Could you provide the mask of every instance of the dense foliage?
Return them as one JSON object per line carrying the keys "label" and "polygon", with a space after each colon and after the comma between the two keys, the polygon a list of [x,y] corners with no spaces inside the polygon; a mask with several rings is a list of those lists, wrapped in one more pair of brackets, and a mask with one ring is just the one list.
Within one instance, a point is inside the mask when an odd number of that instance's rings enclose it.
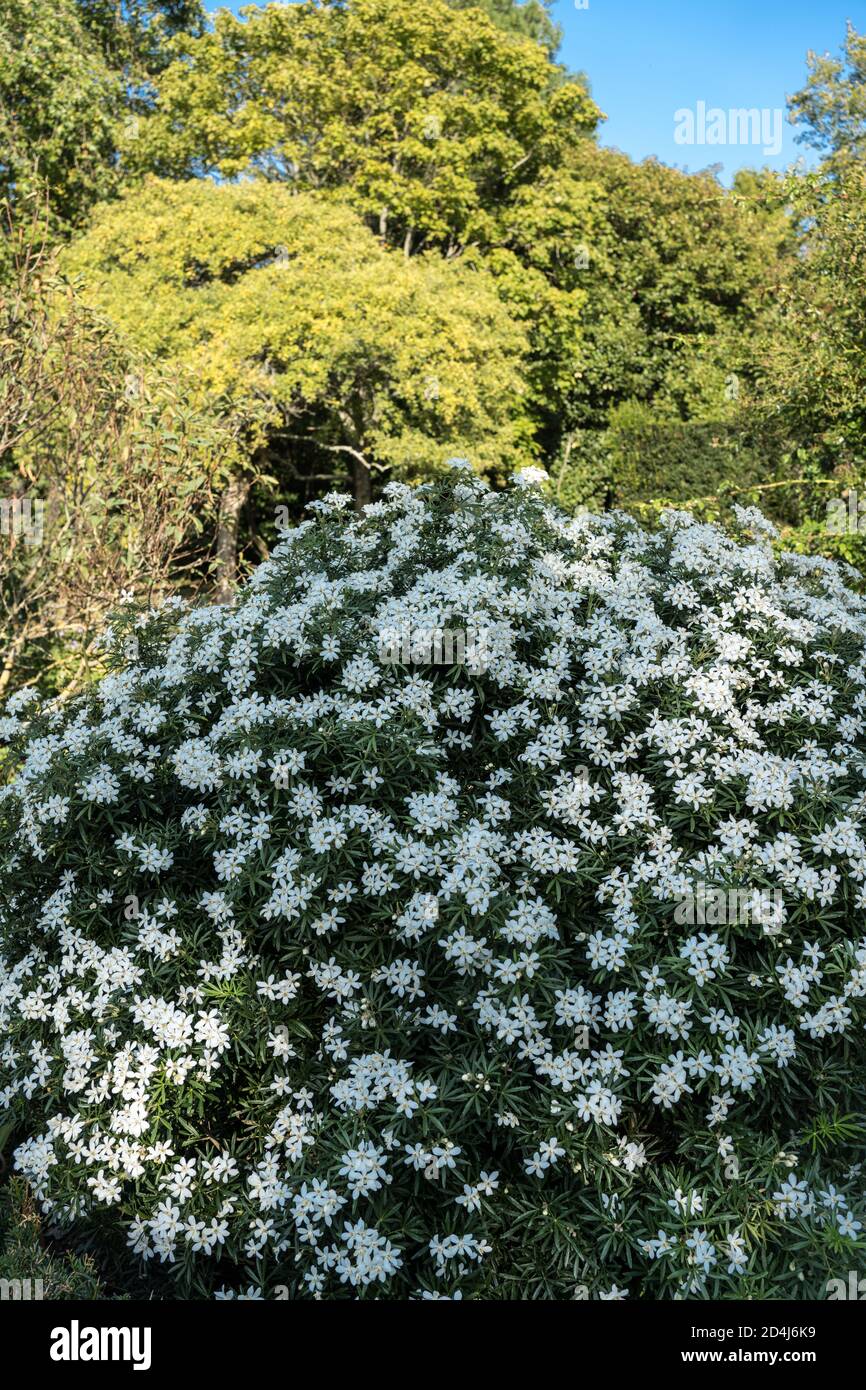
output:
{"label": "dense foliage", "polygon": [[[72,0],[0,0],[0,198],[21,200],[36,192],[48,198],[47,218],[53,230],[80,226],[89,208],[117,184],[113,161],[122,106],[122,84],[86,33]],[[2,242],[0,238],[0,272],[3,267]]]}
{"label": "dense foliage", "polygon": [[[448,480],[416,490],[395,484],[358,518],[337,495],[313,505],[314,519],[289,530],[233,606],[120,618],[114,632],[115,671],[84,696],[56,710],[13,696],[3,728],[23,761],[0,798],[3,898],[0,1018],[4,1103],[19,1122],[14,1161],[55,1226],[118,1244],[179,1291],[228,1295],[547,1298],[824,1296],[826,1281],[848,1266],[861,1231],[863,1130],[858,1120],[866,984],[863,711],[866,704],[866,605],[831,562],[772,552],[768,523],[743,510],[741,540],[674,511],[650,534],[621,514],[570,519],[549,506],[531,474],[509,493],[492,493],[458,460]],[[465,660],[433,665],[422,634],[435,628],[467,633]]]}
{"label": "dense foliage", "polygon": [[203,403],[217,402],[246,432],[254,462],[299,482],[349,460],[359,504],[371,500],[372,474],[394,470],[405,476],[422,476],[456,450],[474,449],[484,472],[508,470],[532,446],[524,402],[525,332],[502,302],[491,274],[462,260],[449,264],[437,256],[393,257],[350,208],[307,193],[294,195],[281,184],[214,184],[206,181],[172,182],[152,179],[95,216],[91,232],[65,256],[64,266],[91,282],[90,299],[112,320],[126,325],[142,349],[193,374]]}
{"label": "dense foliage", "polygon": [[862,160],[866,147],[866,34],[859,34],[849,20],[840,57],[810,52],[808,56],[809,73],[806,84],[790,101],[791,121],[803,124],[798,138],[828,156],[834,169],[845,169]]}
{"label": "dense foliage", "polygon": [[0,0],[0,702],[0,1092],[0,1279],[41,1278],[48,1296],[785,1298],[824,1293],[862,1250],[863,880],[864,563],[866,559],[866,38],[849,25],[839,57],[811,55],[788,114],[821,161],[808,169],[686,172],[605,148],[590,77],[562,66],[551,0],[307,0],[208,14],[199,0]]}
{"label": "dense foliage", "polygon": [[224,478],[235,462],[235,440],[224,420],[194,406],[189,376],[175,363],[170,372],[132,350],[110,323],[82,301],[73,283],[59,275],[50,255],[20,230],[9,241],[11,274],[0,288],[0,671],[0,695],[33,679],[52,692],[88,680],[98,659],[95,646],[107,616],[122,592],[149,603],[210,573],[209,543],[202,538]]}
{"label": "dense foliage", "polygon": [[[809,57],[809,75],[790,112],[827,161],[811,175],[740,171],[728,192],[710,171],[688,175],[652,160],[638,164],[596,142],[601,114],[583,77],[560,66],[547,5],[500,0],[413,5],[407,0],[315,0],[206,18],[196,1],[10,0],[0,11],[6,202],[0,249],[0,287],[17,328],[0,337],[0,379],[14,377],[23,331],[15,318],[16,248],[28,236],[42,255],[73,237],[40,276],[73,279],[78,316],[96,312],[151,374],[178,383],[178,410],[201,423],[202,444],[222,428],[232,448],[217,448],[222,495],[194,487],[191,514],[211,562],[189,571],[186,524],[177,533],[184,588],[228,597],[237,576],[268,555],[277,505],[295,515],[322,490],[349,484],[360,507],[391,477],[417,482],[459,452],[495,482],[516,465],[544,461],[566,508],[625,506],[646,517],[673,503],[708,518],[727,517],[732,497],[767,507],[794,548],[863,561],[858,502],[866,475],[861,405],[864,320],[860,247],[866,195],[860,170],[862,38],[850,28],[841,60]],[[0,466],[5,495],[46,497],[25,454],[7,450]],[[50,672],[93,670],[92,659],[39,647],[29,665],[6,669],[14,688],[48,658]],[[118,453],[100,449],[98,495],[119,497],[127,487]],[[100,612],[115,602],[119,562],[98,565]],[[840,533],[827,527],[828,508],[850,499],[854,523]],[[106,397],[97,355],[83,398]],[[28,391],[12,391],[30,426],[52,415],[27,408]],[[157,468],[146,502],[153,516],[165,491]],[[37,447],[43,461],[58,448],[49,427]]]}

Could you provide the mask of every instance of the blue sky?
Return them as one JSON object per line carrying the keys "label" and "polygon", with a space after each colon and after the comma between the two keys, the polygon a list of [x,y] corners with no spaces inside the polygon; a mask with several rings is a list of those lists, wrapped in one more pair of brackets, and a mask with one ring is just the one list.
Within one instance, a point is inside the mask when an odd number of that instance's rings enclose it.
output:
{"label": "blue sky", "polygon": [[[601,131],[601,143],[619,148],[636,160],[653,155],[670,164],[694,171],[715,163],[722,166],[720,176],[727,184],[737,168],[766,166],[782,169],[798,158],[815,159],[807,147],[798,145],[785,113],[786,98],[806,80],[806,51],[839,53],[849,18],[859,31],[866,31],[866,0],[587,0],[557,0],[552,11],[564,34],[560,58],[569,68],[587,73],[595,99],[609,117]],[[674,139],[677,111],[692,111],[695,116],[694,137],[701,136],[698,103],[704,104],[703,131],[730,139],[730,109],[754,109],[764,114],[768,139],[746,144],[734,143],[679,143]],[[725,128],[713,124],[712,109],[725,112]],[[246,0],[236,0],[227,7],[237,11]],[[680,119],[680,134],[688,136],[686,121]],[[764,153],[779,142],[778,153]],[[209,9],[219,9],[218,0],[212,0]]]}
{"label": "blue sky", "polygon": [[[667,163],[694,170],[720,162],[725,183],[742,166],[783,168],[809,150],[795,142],[795,129],[783,119],[780,153],[764,155],[764,145],[676,144],[674,113],[684,108],[696,112],[699,101],[708,109],[755,108],[768,111],[769,146],[773,146],[771,112],[785,107],[786,96],[804,84],[807,50],[839,52],[848,17],[861,33],[866,27],[866,0],[680,0],[590,0],[588,9],[578,9],[573,0],[558,0],[552,10],[564,34],[560,58],[569,67],[587,72],[595,99],[608,116],[601,133],[602,143],[615,146],[637,160],[654,154]],[[686,121],[681,119],[681,132],[688,134]],[[715,132],[729,137],[730,129]]]}

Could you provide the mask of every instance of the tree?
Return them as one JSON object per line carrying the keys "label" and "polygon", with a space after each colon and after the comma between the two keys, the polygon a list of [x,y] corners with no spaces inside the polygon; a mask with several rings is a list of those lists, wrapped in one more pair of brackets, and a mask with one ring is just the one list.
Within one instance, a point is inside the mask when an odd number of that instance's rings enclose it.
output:
{"label": "tree", "polygon": [[81,225],[92,203],[112,192],[117,180],[114,157],[123,96],[122,83],[88,35],[71,0],[0,0],[0,197],[20,205],[35,191],[48,202],[47,224],[56,234]]}
{"label": "tree", "polygon": [[491,276],[482,269],[432,256],[405,257],[385,249],[350,208],[312,194],[294,194],[282,184],[149,181],[96,212],[91,230],[64,254],[65,269],[85,277],[89,299],[143,349],[189,369],[203,399],[219,405],[244,431],[253,464],[226,502],[225,524],[234,525],[251,483],[265,472],[283,487],[339,479],[349,467],[357,506],[370,500],[373,474],[423,477],[452,454],[470,454],[482,471],[499,472],[531,456],[530,426],[523,407],[525,335],[503,305]]}
{"label": "tree", "polygon": [[[651,159],[639,164],[590,140],[576,144],[565,167],[547,171],[518,194],[504,229],[504,248],[488,254],[488,263],[503,271],[503,293],[537,279],[559,306],[560,318],[538,288],[529,299],[529,324],[534,350],[530,380],[536,384],[537,417],[542,449],[572,475],[567,489],[575,502],[623,502],[633,495],[634,476],[618,478],[617,441],[609,435],[610,426],[641,434],[646,449],[650,424],[654,435],[650,450],[662,459],[668,438],[672,452],[683,453],[682,426],[697,422],[677,486],[700,492],[707,475],[719,470],[721,454],[707,443],[734,413],[736,398],[746,395],[755,375],[754,338],[782,258],[794,254],[778,188],[768,185],[730,193],[710,173],[689,176]],[[566,308],[580,326],[568,332]],[[642,484],[653,485],[649,467]]]}
{"label": "tree", "polygon": [[[352,4],[306,4],[220,16],[213,34],[179,46],[179,61],[160,78],[156,108],[127,159],[175,175],[255,176],[347,200],[377,236],[407,254],[433,250],[491,272],[511,316],[522,322],[528,336],[527,397],[537,443],[551,458],[571,457],[580,431],[600,441],[613,412],[628,402],[659,403],[667,421],[725,415],[730,379],[747,375],[741,328],[755,319],[778,231],[708,174],[691,177],[651,161],[641,165],[597,146],[591,136],[600,114],[580,81],[566,82],[537,45],[502,33],[474,5],[455,11],[438,0],[422,9],[399,0],[352,0]],[[585,448],[578,450],[589,472],[600,474],[599,458]]]}
{"label": "tree", "polygon": [[562,31],[550,16],[551,0],[447,0],[451,7],[458,10],[478,8],[488,15],[496,24],[507,32],[529,38],[540,44],[553,56],[561,41]]}
{"label": "tree", "polygon": [[[218,15],[214,32],[194,41],[178,40],[179,61],[160,77],[155,111],[125,150],[129,166],[173,175],[233,177],[250,175],[349,202],[380,240],[409,256],[434,250],[451,261],[462,255],[478,270],[490,270],[510,314],[522,322],[532,344],[527,363],[527,397],[540,441],[558,443],[565,402],[580,362],[584,289],[579,275],[558,279],[550,274],[551,246],[563,221],[574,227],[588,201],[581,181],[565,172],[576,144],[588,143],[600,114],[580,80],[569,80],[529,38],[504,33],[475,5],[456,10],[440,0],[420,8],[402,0],[354,0],[349,6],[328,1]],[[534,256],[533,244],[543,218],[546,249]]]}
{"label": "tree", "polygon": [[844,544],[829,547],[863,564],[866,527],[855,500],[866,498],[866,203],[866,172],[854,162],[842,167],[831,162],[820,170],[787,179],[786,189],[799,248],[777,290],[772,334],[766,339],[760,361],[760,389],[763,408],[777,420],[799,475],[813,478],[816,486],[804,496],[807,509],[803,539],[810,549],[827,547],[826,506],[833,497],[826,484],[833,482],[837,498],[846,488],[854,491],[854,526],[845,528]]}
{"label": "tree", "polygon": [[444,0],[415,5],[409,0],[309,0],[301,4],[244,10],[244,19],[220,11],[210,34],[177,42],[178,59],[159,78],[156,108],[124,150],[128,167],[175,177],[252,175],[346,198],[378,236],[409,254],[438,247],[447,255],[497,240],[502,212],[544,167],[560,164],[577,139],[592,134],[600,114],[581,82],[554,83],[548,57],[536,43],[506,34],[475,7],[455,12]]}
{"label": "tree", "polygon": [[201,35],[207,27],[201,0],[74,0],[83,24],[97,42],[112,68],[123,70],[133,80],[160,72],[171,59],[170,41],[177,34]]}
{"label": "tree", "polygon": [[820,56],[811,51],[808,56],[809,75],[805,85],[789,99],[789,118],[794,124],[803,123],[805,127],[797,136],[798,141],[811,145],[828,157],[833,168],[839,168],[862,159],[866,153],[866,34],[859,34],[849,21],[840,58],[834,58],[826,53]]}

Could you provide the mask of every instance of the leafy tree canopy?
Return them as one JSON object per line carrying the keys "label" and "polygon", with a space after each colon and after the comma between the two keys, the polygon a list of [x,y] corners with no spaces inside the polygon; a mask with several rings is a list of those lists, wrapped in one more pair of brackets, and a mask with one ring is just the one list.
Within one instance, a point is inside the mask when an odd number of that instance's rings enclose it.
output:
{"label": "leafy tree canopy", "polygon": [[475,6],[457,12],[442,0],[418,6],[407,0],[355,0],[350,7],[333,0],[311,0],[301,4],[244,9],[241,19],[223,10],[216,17],[213,31],[198,38],[176,40],[177,59],[160,78],[156,109],[124,152],[128,167],[174,177],[256,175],[303,190],[340,191],[378,235],[410,252],[437,246],[453,253],[471,243],[488,244],[497,238],[503,210],[544,168],[561,164],[577,139],[592,133],[601,114],[581,82],[553,82],[550,60],[537,43],[506,34]]}
{"label": "leafy tree canopy", "polygon": [[177,33],[202,34],[207,26],[201,0],[74,0],[83,23],[98,43],[110,64],[116,68],[131,69],[139,74],[151,74],[161,70],[169,59],[168,41]]}
{"label": "leafy tree canopy", "polygon": [[[537,397],[540,438],[548,456],[562,455],[576,431],[604,432],[618,407],[632,401],[651,403],[658,421],[721,420],[729,414],[733,377],[745,388],[752,374],[752,340],[779,260],[794,249],[777,188],[760,197],[728,193],[711,175],[689,176],[651,160],[637,165],[625,156],[584,140],[574,148],[567,167],[546,171],[516,196],[499,245],[484,257],[498,275],[502,294],[524,310],[534,346],[529,378]],[[583,449],[583,466],[601,482],[601,462]]]}
{"label": "leafy tree canopy", "polygon": [[506,31],[530,38],[539,43],[553,55],[561,42],[561,29],[550,16],[551,0],[449,0],[452,8],[460,10],[480,8],[497,24]]}
{"label": "leafy tree canopy", "polygon": [[797,139],[828,155],[834,167],[862,159],[866,152],[866,34],[859,34],[849,21],[841,55],[838,59],[828,54],[818,55],[812,52],[808,55],[809,75],[806,84],[789,99],[789,114],[792,122],[805,124]]}
{"label": "leafy tree canopy", "polygon": [[368,486],[370,470],[393,468],[414,477],[453,453],[470,453],[484,470],[510,466],[526,455],[529,428],[522,405],[525,335],[502,302],[492,277],[483,269],[433,256],[406,258],[383,247],[351,209],[311,194],[296,195],[279,183],[166,182],[151,178],[116,202],[98,210],[91,231],[65,254],[66,269],[86,276],[91,300],[144,348],[190,367],[210,400],[219,400],[262,441],[287,441],[283,463],[311,450],[317,466],[352,463],[357,486]]}
{"label": "leafy tree canopy", "polygon": [[825,170],[787,180],[787,189],[792,208],[799,214],[801,254],[780,287],[777,330],[770,339],[762,386],[768,401],[782,414],[792,435],[819,443],[827,460],[861,460],[861,476],[866,462],[866,171],[853,164],[840,177]]}
{"label": "leafy tree canopy", "polygon": [[86,31],[72,0],[0,0],[0,196],[18,207],[33,192],[49,198],[51,227],[62,230],[81,224],[90,206],[115,187],[114,150],[123,97],[122,84]]}

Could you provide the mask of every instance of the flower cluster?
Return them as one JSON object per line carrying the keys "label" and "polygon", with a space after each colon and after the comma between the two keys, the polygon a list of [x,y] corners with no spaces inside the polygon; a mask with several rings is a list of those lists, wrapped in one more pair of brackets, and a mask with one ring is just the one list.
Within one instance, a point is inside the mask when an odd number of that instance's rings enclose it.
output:
{"label": "flower cluster", "polygon": [[[222,1297],[549,1298],[817,1297],[854,1259],[864,1207],[858,1103],[866,1016],[866,603],[832,563],[779,553],[766,526],[745,512],[738,537],[673,511],[650,533],[623,515],[564,517],[534,478],[497,494],[459,463],[444,481],[414,489],[395,483],[358,517],[332,496],[284,536],[232,606],[124,614],[111,634],[112,670],[95,688],[61,707],[14,696],[0,725],[16,767],[0,796],[0,1107],[19,1127],[14,1162],[55,1225],[111,1242],[154,1286]],[[392,629],[470,629],[490,634],[483,667],[382,661],[378,634]],[[704,913],[684,926],[681,906],[698,885],[774,911]]]}

